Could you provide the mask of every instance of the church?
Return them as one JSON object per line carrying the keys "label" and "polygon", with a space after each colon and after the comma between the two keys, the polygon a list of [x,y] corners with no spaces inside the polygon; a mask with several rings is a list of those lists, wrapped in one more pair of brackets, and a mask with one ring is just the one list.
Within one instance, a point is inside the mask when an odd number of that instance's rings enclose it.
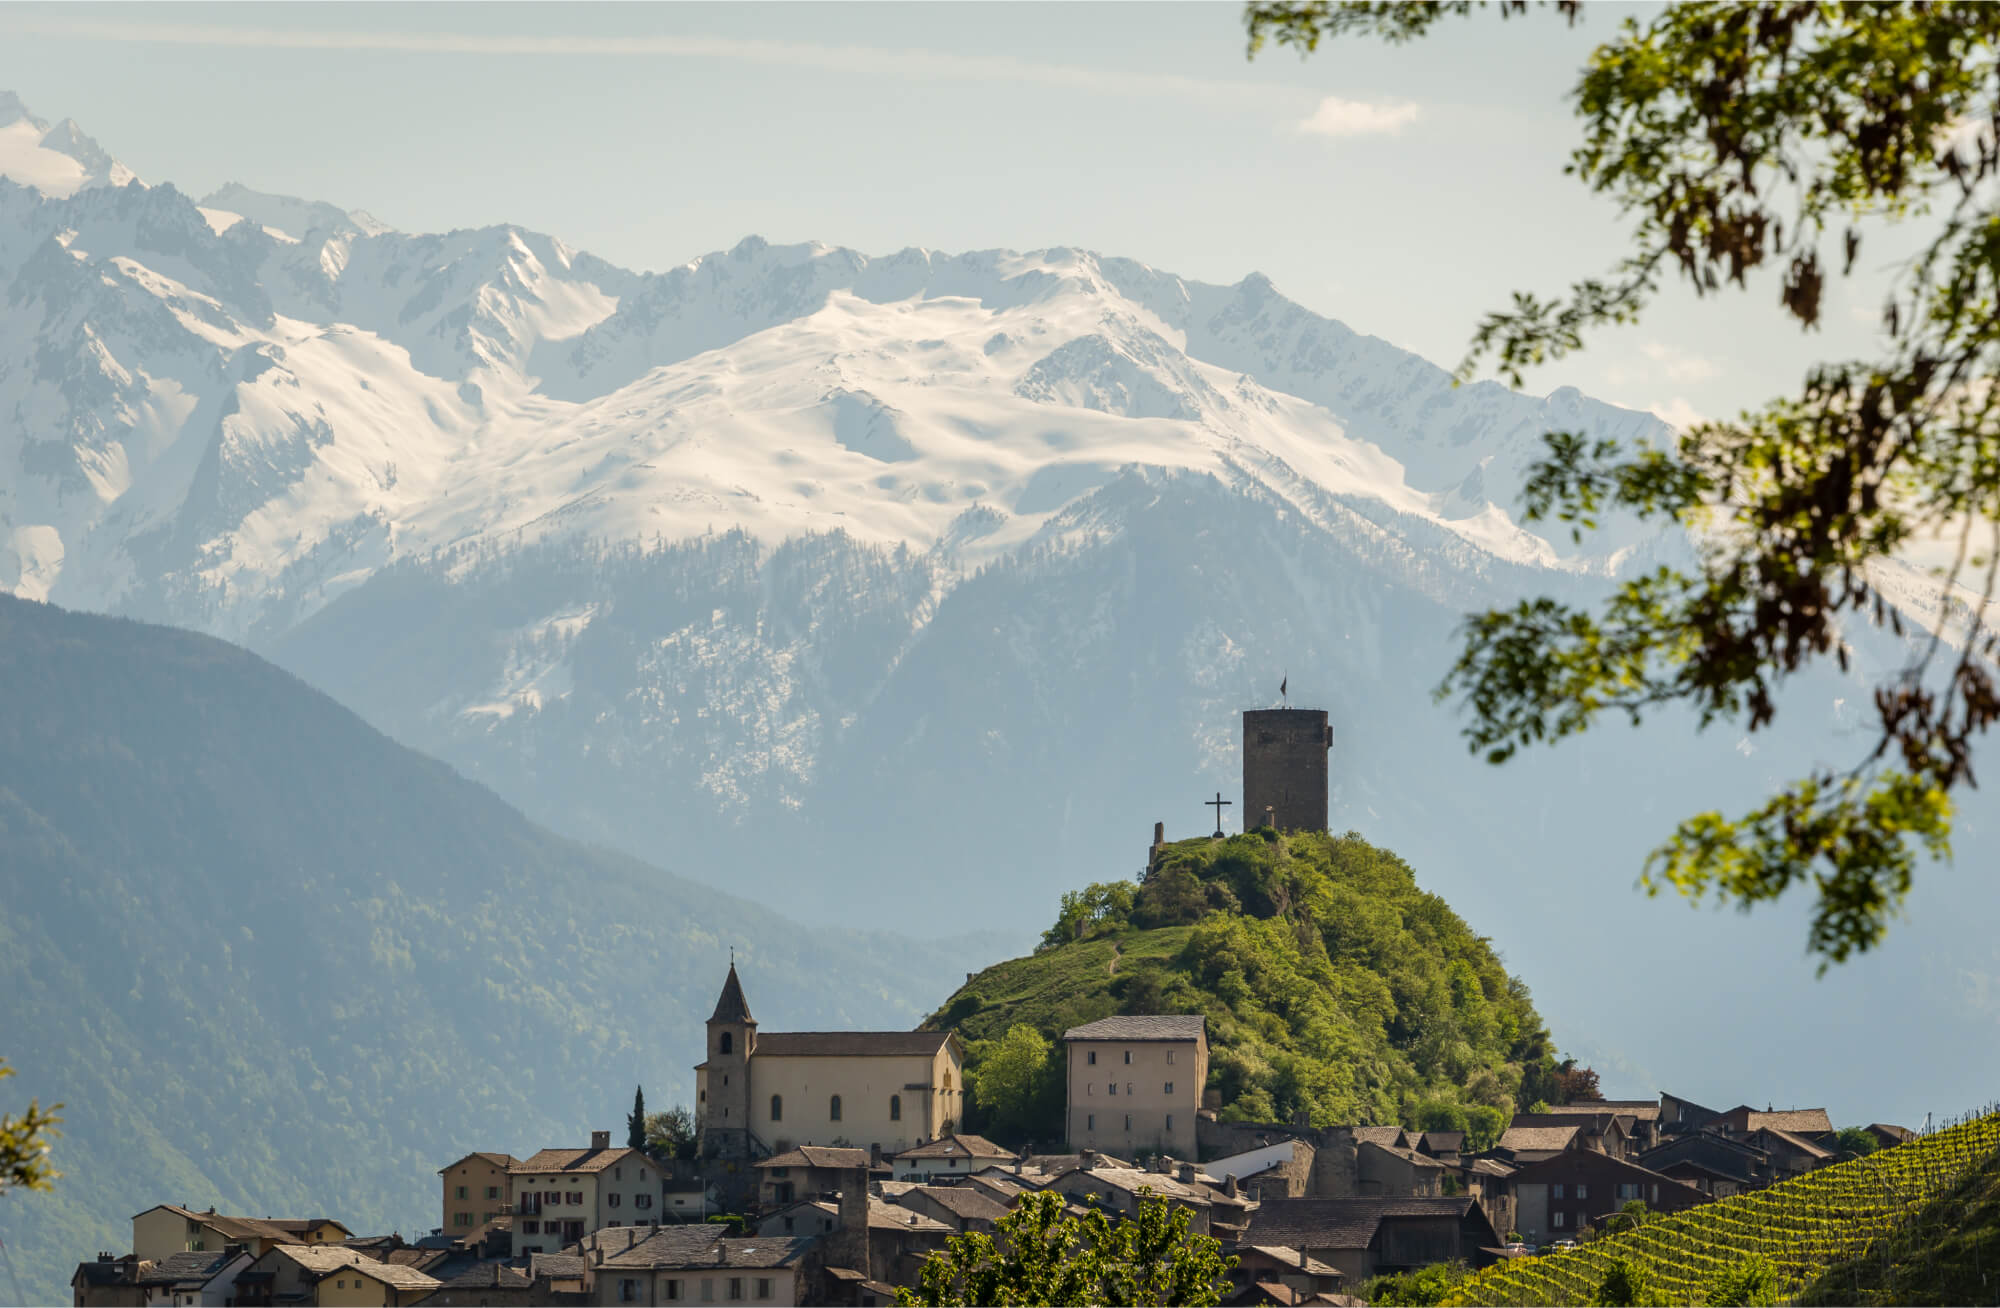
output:
{"label": "church", "polygon": [[955,1130],[962,1116],[963,1048],[955,1033],[915,1031],[859,1032],[758,1032],[733,961],[707,1028],[706,1060],[696,1067],[696,1125],[701,1156],[747,1160],[784,1152],[801,1145],[852,1146],[892,1155]]}

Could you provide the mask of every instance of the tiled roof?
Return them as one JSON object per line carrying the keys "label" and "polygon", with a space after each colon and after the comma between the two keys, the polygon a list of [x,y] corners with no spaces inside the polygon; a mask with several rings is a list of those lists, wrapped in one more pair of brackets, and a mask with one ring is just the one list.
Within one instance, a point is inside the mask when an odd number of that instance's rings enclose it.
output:
{"label": "tiled roof", "polygon": [[1536,1126],[1510,1127],[1502,1135],[1497,1143],[1497,1148],[1512,1152],[1561,1151],[1571,1147],[1579,1127]]}
{"label": "tiled roof", "polygon": [[732,961],[715,1009],[708,1021],[741,1024],[754,1024],[755,1019],[750,1012],[735,967]]}
{"label": "tiled roof", "polygon": [[756,1166],[761,1169],[800,1167],[842,1170],[869,1169],[871,1158],[869,1151],[857,1148],[807,1145],[798,1147],[758,1162]]}
{"label": "tiled roof", "polygon": [[924,1057],[934,1055],[951,1036],[951,1032],[900,1031],[868,1032],[774,1032],[757,1036],[754,1052],[756,1057]]}
{"label": "tiled roof", "polygon": [[73,1282],[80,1277],[88,1284],[95,1286],[136,1283],[136,1278],[153,1268],[152,1262],[123,1259],[112,1261],[96,1260],[80,1263],[72,1277]]}
{"label": "tiled roof", "polygon": [[359,1265],[375,1267],[389,1266],[359,1251],[332,1244],[313,1245],[285,1244],[272,1249],[271,1254],[286,1257],[310,1273],[324,1274],[346,1267]]}
{"label": "tiled roof", "polygon": [[141,1283],[163,1284],[190,1283],[205,1284],[224,1269],[234,1256],[220,1251],[178,1252],[149,1265],[150,1269],[139,1277]]}
{"label": "tiled roof", "polygon": [[1448,1170],[1447,1165],[1435,1158],[1422,1154],[1411,1148],[1377,1145],[1371,1141],[1363,1142],[1394,1156],[1414,1167],[1442,1170]]}
{"label": "tiled roof", "polygon": [[1466,1133],[1455,1131],[1429,1131],[1420,1134],[1421,1147],[1435,1152],[1446,1153],[1456,1153],[1462,1150]]}
{"label": "tiled roof", "polygon": [[1256,1245],[1281,1244],[1340,1249],[1360,1249],[1369,1246],[1382,1219],[1389,1217],[1463,1217],[1476,1201],[1465,1196],[1437,1198],[1403,1198],[1285,1199],[1266,1200],[1251,1216],[1247,1242]]}
{"label": "tiled roof", "polygon": [[337,1228],[351,1237],[354,1233],[335,1219],[320,1217],[301,1219],[265,1219],[264,1224],[274,1227],[289,1234],[303,1235],[316,1228],[325,1225],[330,1225]]}
{"label": "tiled roof", "polygon": [[1832,1133],[1834,1129],[1827,1111],[1823,1108],[1771,1111],[1748,1110],[1745,1128],[1750,1131],[1767,1128],[1794,1133]]}
{"label": "tiled roof", "polygon": [[1874,1123],[1865,1128],[1880,1137],[1901,1142],[1907,1142],[1917,1138],[1917,1133],[1908,1128],[1899,1125]]}
{"label": "tiled roof", "polygon": [[1028,1187],[1005,1175],[995,1172],[986,1172],[973,1175],[968,1181],[971,1186],[982,1191],[1009,1201],[1028,1191]]}
{"label": "tiled roof", "polygon": [[1789,1131],[1779,1129],[1774,1127],[1765,1126],[1758,1129],[1800,1151],[1817,1158],[1825,1158],[1833,1156],[1829,1150]]}
{"label": "tiled roof", "polygon": [[441,1284],[437,1279],[413,1267],[364,1259],[347,1267],[347,1271],[363,1275],[401,1290],[435,1289]]}
{"label": "tiled roof", "polygon": [[585,1261],[581,1255],[542,1253],[538,1252],[530,1255],[529,1275],[534,1278],[546,1276],[552,1279],[574,1279],[583,1277],[585,1270]]}
{"label": "tiled roof", "polygon": [[461,1164],[474,1159],[480,1160],[505,1170],[517,1161],[510,1154],[484,1151],[475,1151],[456,1160],[438,1171],[442,1174]]}
{"label": "tiled roof", "polygon": [[1064,1040],[1174,1041],[1196,1039],[1205,1036],[1205,1018],[1201,1016],[1167,1015],[1122,1015],[1109,1017],[1065,1031]]}
{"label": "tiled roof", "polygon": [[1202,1190],[1182,1184],[1172,1176],[1133,1168],[1100,1168],[1093,1169],[1073,1169],[1050,1182],[1050,1187],[1061,1187],[1074,1180],[1073,1188],[1088,1191],[1098,1187],[1120,1190],[1136,1196],[1143,1190],[1150,1189],[1155,1196],[1206,1206],[1211,1201]]}
{"label": "tiled roof", "polygon": [[1245,1245],[1245,1249],[1272,1259],[1287,1267],[1296,1269],[1303,1274],[1315,1276],[1344,1276],[1339,1269],[1307,1255],[1300,1248],[1283,1246]]}
{"label": "tiled roof", "polygon": [[[1076,1169],[1084,1165],[1083,1155],[1079,1153],[1056,1155],[1033,1155],[1023,1158],[1020,1165],[1024,1172],[1037,1172],[1047,1176]],[[1129,1168],[1134,1164],[1100,1152],[1097,1156],[1097,1162],[1100,1167]]]}
{"label": "tiled roof", "polygon": [[1649,1121],[1656,1121],[1661,1113],[1658,1101],[1648,1100],[1596,1100],[1548,1107],[1545,1115],[1568,1115],[1573,1114],[1592,1115],[1608,1113]]}
{"label": "tiled roof", "polygon": [[618,1251],[605,1254],[598,1268],[775,1268],[793,1263],[815,1244],[811,1236],[784,1236],[741,1238],[720,1238],[711,1224],[647,1228],[645,1237]]}
{"label": "tiled roof", "polygon": [[921,1186],[917,1192],[962,1220],[987,1220],[996,1221],[1009,1211],[1008,1207],[970,1186]]}
{"label": "tiled roof", "polygon": [[1357,1143],[1371,1143],[1391,1147],[1397,1146],[1406,1136],[1403,1127],[1393,1125],[1355,1126],[1350,1129]]}
{"label": "tiled roof", "polygon": [[586,1174],[600,1172],[614,1165],[630,1160],[642,1163],[649,1161],[644,1154],[625,1145],[606,1149],[543,1149],[525,1160],[514,1162],[508,1169],[510,1175],[563,1174]]}
{"label": "tiled roof", "polygon": [[500,1260],[482,1260],[441,1282],[443,1288],[476,1289],[526,1289],[532,1285],[532,1278]]}
{"label": "tiled roof", "polygon": [[928,1143],[919,1145],[895,1155],[896,1160],[960,1157],[1014,1159],[1014,1154],[983,1137],[975,1135],[948,1134]]}

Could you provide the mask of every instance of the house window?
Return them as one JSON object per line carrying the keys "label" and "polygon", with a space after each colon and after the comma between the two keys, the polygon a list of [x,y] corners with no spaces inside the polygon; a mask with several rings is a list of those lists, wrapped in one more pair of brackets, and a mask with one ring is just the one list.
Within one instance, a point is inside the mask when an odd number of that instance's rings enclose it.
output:
{"label": "house window", "polygon": [[636,1208],[643,1209],[650,1209],[653,1205],[653,1195],[642,1193],[634,1196],[634,1204]]}
{"label": "house window", "polygon": [[731,1277],[728,1283],[728,1298],[733,1301],[740,1301],[743,1297],[743,1278],[737,1277]]}
{"label": "house window", "polygon": [[577,1206],[581,1206],[583,1202],[583,1197],[582,1192],[572,1191],[568,1193],[568,1201],[570,1205]]}
{"label": "house window", "polygon": [[771,1296],[772,1282],[770,1278],[758,1278],[756,1284],[756,1297],[760,1300],[768,1300]]}
{"label": "house window", "polygon": [[681,1297],[681,1282],[677,1279],[668,1279],[665,1283],[665,1299],[670,1302],[679,1301]]}
{"label": "house window", "polygon": [[718,1048],[720,1054],[727,1055],[733,1053],[733,1033],[725,1031],[720,1034]]}
{"label": "house window", "polygon": [[701,1301],[706,1302],[712,1302],[714,1297],[713,1291],[714,1285],[712,1278],[701,1278]]}
{"label": "house window", "polygon": [[1115,1082],[1109,1084],[1108,1093],[1115,1096],[1118,1092],[1118,1084]]}
{"label": "house window", "polygon": [[489,1200],[494,1200],[500,1198],[500,1188],[497,1186],[487,1186],[485,1197]]}
{"label": "house window", "polygon": [[540,1223],[536,1220],[523,1220],[522,1225],[523,1235],[536,1235],[540,1233]]}
{"label": "house window", "polygon": [[1130,1050],[1125,1050],[1123,1053],[1123,1060],[1126,1065],[1130,1065],[1132,1061],[1132,1054]]}
{"label": "house window", "polygon": [[783,1107],[781,1095],[773,1094],[770,1101],[770,1119],[774,1122],[782,1121]]}
{"label": "house window", "polygon": [[1173,1115],[1167,1114],[1165,1120],[1165,1131],[1172,1132],[1174,1128]]}
{"label": "house window", "polygon": [[829,1114],[830,1121],[842,1121],[842,1109],[841,1098],[838,1094],[830,1097]]}
{"label": "house window", "polygon": [[456,1187],[456,1193],[455,1197],[459,1200],[464,1200],[468,1197],[467,1186],[461,1185]]}
{"label": "house window", "polygon": [[1556,1199],[1562,1199],[1566,1197],[1565,1190],[1565,1185],[1562,1183],[1556,1183],[1552,1185],[1552,1197]]}
{"label": "house window", "polygon": [[622,1278],[619,1282],[619,1293],[618,1297],[620,1302],[636,1302],[638,1295],[638,1285],[636,1279]]}
{"label": "house window", "polygon": [[1174,1093],[1174,1083],[1170,1081],[1164,1083],[1164,1094],[1170,1096]]}
{"label": "house window", "polygon": [[1580,1200],[1588,1199],[1588,1188],[1586,1183],[1578,1183],[1575,1188],[1575,1197]]}
{"label": "house window", "polygon": [[620,1206],[622,1201],[622,1195],[615,1193],[609,1193],[605,1196],[606,1206],[614,1208]]}
{"label": "house window", "polygon": [[783,1217],[783,1227],[785,1232],[789,1234],[794,1231],[794,1218],[790,1216]]}
{"label": "house window", "polygon": [[1094,1115],[1086,1115],[1086,1131],[1094,1131]]}
{"label": "house window", "polygon": [[1087,1083],[1087,1095],[1094,1096],[1094,1083]]}
{"label": "house window", "polygon": [[893,1121],[901,1121],[901,1109],[900,1094],[891,1094],[889,1101],[889,1118]]}
{"label": "house window", "polygon": [[1124,1118],[1124,1128],[1126,1132],[1130,1132],[1132,1128],[1132,1118],[1128,1113]]}
{"label": "house window", "polygon": [[1555,1228],[1560,1229],[1566,1227],[1566,1213],[1559,1210],[1552,1213],[1551,1220],[1551,1225]]}
{"label": "house window", "polygon": [[1175,1051],[1171,1049],[1166,1051],[1166,1063],[1172,1065],[1175,1060]]}
{"label": "house window", "polygon": [[1133,1084],[1128,1082],[1125,1086],[1125,1092],[1128,1096],[1134,1093]]}
{"label": "house window", "polygon": [[490,1223],[494,1218],[495,1214],[489,1210],[481,1213],[481,1224]]}
{"label": "house window", "polygon": [[454,1215],[454,1224],[458,1226],[464,1227],[472,1225],[472,1214],[469,1212],[460,1212]]}
{"label": "house window", "polygon": [[1655,1182],[1651,1187],[1651,1199],[1652,1203],[1657,1204],[1659,1198],[1658,1187]]}
{"label": "house window", "polygon": [[1096,1050],[1087,1051],[1086,1060],[1088,1065],[1095,1065],[1097,1061]]}
{"label": "house window", "polygon": [[614,1167],[614,1179],[622,1179],[622,1167]]}

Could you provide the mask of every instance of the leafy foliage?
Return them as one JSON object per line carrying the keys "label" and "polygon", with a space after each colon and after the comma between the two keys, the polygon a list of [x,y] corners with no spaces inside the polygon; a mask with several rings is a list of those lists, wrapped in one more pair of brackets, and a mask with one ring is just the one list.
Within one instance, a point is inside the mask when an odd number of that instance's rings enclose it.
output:
{"label": "leafy foliage", "polygon": [[1464,1264],[1439,1262],[1409,1272],[1376,1276],[1365,1283],[1361,1298],[1376,1308],[1426,1308],[1446,1302],[1451,1292],[1469,1273]]}
{"label": "leafy foliage", "polygon": [[1060,1123],[1064,1105],[1064,1061],[1054,1055],[1051,1041],[1029,1024],[1015,1024],[999,1039],[968,1046],[968,1079],[981,1120],[992,1133],[1011,1140],[1059,1139],[1062,1131],[1052,1123]]}
{"label": "leafy foliage", "polygon": [[1760,1257],[1753,1256],[1718,1269],[1705,1284],[1701,1302],[1711,1308],[1753,1308],[1777,1303],[1779,1284],[1777,1272],[1768,1261]]}
{"label": "leafy foliage", "polygon": [[[1470,708],[1469,743],[1499,762],[1522,746],[1585,731],[1606,711],[1636,721],[1658,705],[1690,704],[1704,723],[1741,719],[1753,733],[1775,724],[1778,686],[1813,660],[1849,661],[1841,625],[1861,620],[1903,629],[1874,569],[1921,534],[1957,542],[1931,637],[1874,688],[1875,742],[1851,768],[1823,767],[1738,818],[1712,812],[1688,817],[1647,862],[1647,886],[1751,907],[1805,884],[1816,897],[1808,944],[1827,966],[1876,945],[1908,892],[1918,855],[1948,856],[1953,790],[1973,784],[1973,745],[2000,719],[1999,634],[1987,620],[2000,561],[2000,190],[2000,8],[1988,5],[1731,4],[1702,0],[1628,16],[1590,58],[1573,92],[1584,132],[1567,170],[1632,218],[1631,251],[1612,271],[1547,300],[1527,293],[1479,324],[1462,375],[1489,356],[1506,379],[1582,348],[1591,331],[1636,321],[1671,278],[1705,297],[1776,273],[1781,307],[1803,330],[1819,324],[1830,281],[1853,271],[1866,236],[1895,225],[1919,238],[1919,251],[1892,274],[1876,357],[1821,363],[1797,391],[1729,421],[1696,423],[1670,452],[1553,432],[1526,489],[1526,516],[1590,530],[1609,512],[1682,524],[1695,535],[1701,562],[1629,579],[1597,613],[1541,598],[1475,616],[1440,693]],[[1270,40],[1309,52],[1324,38],[1359,33],[1403,42],[1472,5],[1314,1],[1249,5],[1251,52]],[[1963,581],[1977,597],[1968,605],[1951,588]]]}
{"label": "leafy foliage", "polygon": [[996,1223],[996,1236],[974,1231],[950,1239],[945,1252],[932,1254],[922,1268],[917,1289],[897,1292],[901,1305],[1218,1305],[1236,1258],[1224,1255],[1216,1238],[1189,1231],[1190,1211],[1144,1196],[1133,1219],[1123,1221],[1097,1208],[1080,1217],[1065,1215],[1063,1197],[1050,1192],[1024,1194],[1012,1210]]}
{"label": "leafy foliage", "polygon": [[1836,1146],[1839,1153],[1860,1156],[1874,1152],[1879,1146],[1879,1142],[1874,1133],[1864,1128],[1851,1126],[1838,1130],[1836,1138]]}
{"label": "leafy foliage", "polygon": [[1613,1258],[1591,1303],[1610,1308],[1635,1308],[1655,1302],[1644,1269],[1629,1259]]}
{"label": "leafy foliage", "polygon": [[1557,1103],[1570,1104],[1603,1100],[1598,1074],[1590,1067],[1579,1067],[1574,1059],[1568,1059],[1557,1065],[1553,1084]]}
{"label": "leafy foliage", "polygon": [[[1479,1140],[1497,1136],[1516,1104],[1554,1084],[1553,1050],[1525,988],[1443,901],[1420,890],[1407,864],[1353,835],[1272,832],[1167,844],[1143,881],[1066,898],[1053,934],[1068,939],[974,976],[928,1021],[933,1027],[956,1026],[968,1043],[968,1077],[982,1087],[987,1064],[1021,1026],[1054,1043],[1065,1029],[1117,1013],[1199,1013],[1207,1016],[1212,1054],[1209,1084],[1233,1119],[1286,1122],[1303,1113],[1313,1124],[1445,1120]],[[1041,1110],[1028,1134],[1045,1141],[1062,1129],[1059,1094]],[[981,1128],[1005,1135],[1018,1119],[1001,1122],[982,1088],[976,1096]],[[1002,1104],[1018,1104],[1021,1078],[1011,1071],[996,1086]],[[1050,1060],[1052,1082],[1061,1088],[1060,1054]],[[1026,1062],[1025,1042],[1008,1055]]]}
{"label": "leafy foliage", "polygon": [[[1726,1296],[1769,1295],[1769,1301],[1848,1301],[1845,1288],[1863,1266],[1880,1265],[1886,1246],[1917,1260],[1934,1243],[1951,1240],[1968,1277],[1976,1268],[1978,1237],[2000,1225],[2000,1114],[1988,1112],[1904,1145],[1817,1170],[1790,1181],[1650,1220],[1636,1230],[1610,1231],[1572,1251],[1499,1263],[1465,1280],[1451,1295],[1451,1303],[1486,1305],[1554,1305],[1609,1302],[1607,1282],[1618,1264],[1628,1265],[1638,1302],[1674,1305],[1750,1301]],[[1969,1281],[1960,1280],[1958,1296],[1886,1298],[1882,1302],[1959,1302]],[[1981,1185],[1989,1203],[1982,1214],[1973,1210]],[[1751,1275],[1753,1261],[1770,1270]]]}
{"label": "leafy foliage", "polygon": [[647,1116],[644,1104],[643,1088],[636,1085],[633,1108],[628,1115],[628,1130],[627,1147],[642,1151],[647,1147],[646,1130]]}
{"label": "leafy foliage", "polygon": [[[27,1108],[20,1116],[0,1113],[0,1196],[11,1190],[47,1190],[60,1175],[49,1163],[50,1139],[59,1134],[59,1103],[44,1111],[37,1101],[31,1100]],[[4,1059],[0,1060],[0,1081],[15,1075]]]}
{"label": "leafy foliage", "polygon": [[685,1105],[676,1105],[666,1110],[648,1115],[646,1121],[646,1146],[652,1152],[663,1157],[684,1160],[695,1159],[697,1151],[697,1133],[692,1112]]}

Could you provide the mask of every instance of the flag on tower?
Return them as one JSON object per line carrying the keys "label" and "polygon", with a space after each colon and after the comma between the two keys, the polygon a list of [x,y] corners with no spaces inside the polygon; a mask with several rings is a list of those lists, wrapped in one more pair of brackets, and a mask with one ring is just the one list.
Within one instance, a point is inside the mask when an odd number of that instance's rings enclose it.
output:
{"label": "flag on tower", "polygon": [[1286,698],[1288,693],[1288,673],[1281,680],[1281,699]]}

